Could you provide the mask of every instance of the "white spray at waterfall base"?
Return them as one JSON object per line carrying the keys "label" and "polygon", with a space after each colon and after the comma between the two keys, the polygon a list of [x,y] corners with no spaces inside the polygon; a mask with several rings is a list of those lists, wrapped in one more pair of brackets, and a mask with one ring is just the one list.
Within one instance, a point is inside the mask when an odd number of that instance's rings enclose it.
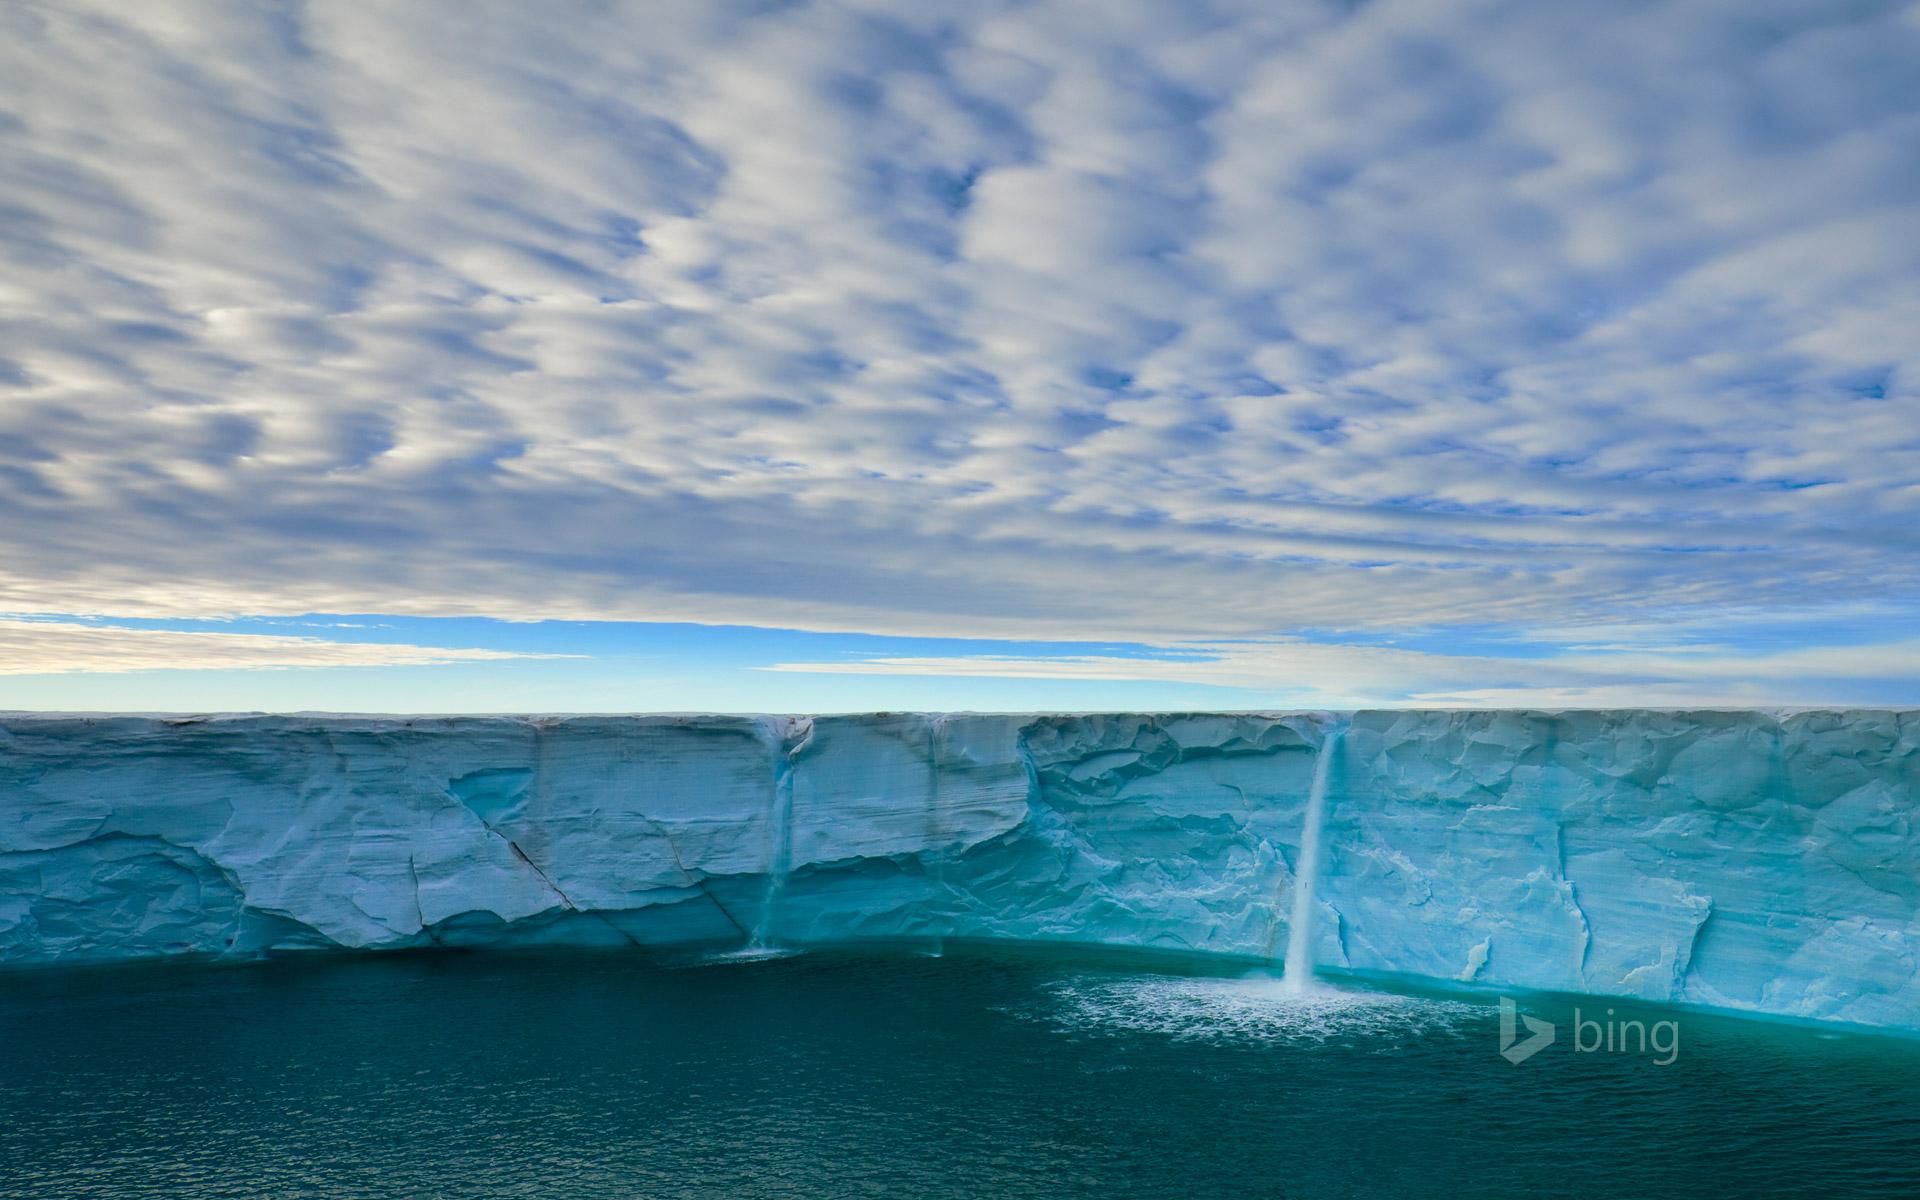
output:
{"label": "white spray at waterfall base", "polygon": [[1050,984],[1032,1003],[1009,1009],[1019,1016],[1039,1020],[1076,1035],[1155,1034],[1183,1040],[1235,1045],[1265,1042],[1323,1043],[1333,1041],[1367,1044],[1386,1054],[1422,1038],[1484,1030],[1488,1008],[1457,1000],[1320,987],[1294,992],[1285,982],[1267,977],[1232,978],[1084,973]]}
{"label": "white spray at waterfall base", "polygon": [[1287,944],[1283,962],[1283,990],[1297,994],[1309,990],[1313,983],[1314,922],[1316,911],[1316,882],[1319,871],[1320,846],[1330,779],[1346,728],[1346,720],[1340,719],[1328,727],[1318,753],[1305,811],[1299,855],[1296,866]]}

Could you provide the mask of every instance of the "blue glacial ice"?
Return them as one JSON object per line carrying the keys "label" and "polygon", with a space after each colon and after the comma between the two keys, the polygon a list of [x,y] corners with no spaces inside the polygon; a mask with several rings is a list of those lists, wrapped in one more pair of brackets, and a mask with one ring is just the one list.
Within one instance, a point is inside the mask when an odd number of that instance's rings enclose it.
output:
{"label": "blue glacial ice", "polygon": [[[1797,713],[1632,711],[1008,716],[425,718],[0,716],[0,965],[180,956],[235,957],[304,949],[551,944],[793,948],[861,940],[981,938],[1109,944],[1224,955],[1340,975],[1630,997],[1865,1025],[1920,1029],[1920,840],[1913,821],[1920,773],[1920,713],[1859,710]],[[1318,839],[1303,853],[1311,796],[1319,800]]]}

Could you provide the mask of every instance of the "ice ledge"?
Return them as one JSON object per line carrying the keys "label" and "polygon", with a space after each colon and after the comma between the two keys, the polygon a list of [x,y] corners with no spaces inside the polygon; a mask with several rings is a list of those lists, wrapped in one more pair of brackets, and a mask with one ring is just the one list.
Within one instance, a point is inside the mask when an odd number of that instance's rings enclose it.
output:
{"label": "ice ledge", "polygon": [[[513,944],[812,944],[868,938],[1000,938],[1120,944],[1273,959],[1286,947],[1307,797],[1332,713],[1027,716],[886,714],[855,717],[417,717],[0,715],[0,964],[22,965],[174,955],[231,956],[303,948]],[[1332,970],[1510,988],[1597,993],[1870,1025],[1920,1028],[1919,714],[1903,711],[1371,711],[1355,713],[1330,762],[1314,911],[1313,960]]]}

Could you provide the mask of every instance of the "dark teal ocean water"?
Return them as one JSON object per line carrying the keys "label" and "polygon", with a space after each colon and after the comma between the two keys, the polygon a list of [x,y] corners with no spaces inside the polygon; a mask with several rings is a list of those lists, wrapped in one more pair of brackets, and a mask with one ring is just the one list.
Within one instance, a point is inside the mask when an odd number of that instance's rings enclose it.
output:
{"label": "dark teal ocean water", "polygon": [[[755,961],[663,962],[606,954],[364,957],[220,967],[163,966],[0,975],[0,1194],[7,1197],[470,1196],[611,1197],[1575,1197],[1920,1196],[1920,1044],[1614,1004],[1613,1022],[1676,1020],[1677,1051],[1576,1049],[1570,1004],[1535,999],[1525,1010],[1561,1024],[1555,1042],[1517,1066],[1499,1056],[1497,1010],[1441,998],[1369,994],[1293,999],[1271,981],[1170,974],[1134,962],[971,951],[945,955],[823,953]],[[1583,1020],[1605,1019],[1606,1002],[1581,1001]]]}

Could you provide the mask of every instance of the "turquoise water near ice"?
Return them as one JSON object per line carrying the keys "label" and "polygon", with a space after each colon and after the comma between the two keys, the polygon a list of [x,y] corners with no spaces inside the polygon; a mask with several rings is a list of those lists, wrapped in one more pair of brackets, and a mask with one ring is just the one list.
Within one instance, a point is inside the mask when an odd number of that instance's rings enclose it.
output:
{"label": "turquoise water near ice", "polygon": [[[1920,1044],[1601,1001],[1532,999],[1524,1011],[1562,1024],[1556,1042],[1517,1066],[1498,1055],[1498,1012],[1483,1002],[1378,993],[1287,994],[1277,981],[1184,974],[1157,960],[973,949],[944,955],[824,952],[786,958],[657,960],[622,954],[452,954],[22,972],[0,976],[0,1197],[701,1196],[1514,1197],[1920,1196]],[[1678,1021],[1679,1054],[1576,1052],[1570,1021],[1575,1003],[1586,1017]]]}

